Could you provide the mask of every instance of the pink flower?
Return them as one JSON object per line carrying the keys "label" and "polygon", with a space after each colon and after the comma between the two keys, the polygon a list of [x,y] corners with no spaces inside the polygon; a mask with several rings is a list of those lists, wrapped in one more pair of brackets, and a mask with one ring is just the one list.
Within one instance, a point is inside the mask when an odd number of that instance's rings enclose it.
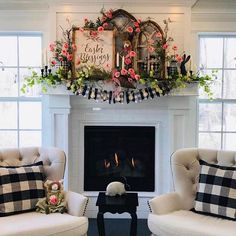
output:
{"label": "pink flower", "polygon": [[132,62],[130,58],[128,58],[128,57],[124,59],[124,63],[127,65],[131,64],[131,62]]}
{"label": "pink flower", "polygon": [[49,200],[50,204],[55,205],[58,203],[58,199],[57,196],[53,195],[52,194],[49,198]]}
{"label": "pink flower", "polygon": [[56,47],[55,43],[51,43],[49,46],[50,51],[53,52],[55,49],[55,45]]}
{"label": "pink flower", "polygon": [[97,37],[97,33],[98,34],[96,31],[91,31],[90,34],[92,37]]}
{"label": "pink flower", "polygon": [[155,51],[155,48],[152,46],[148,46],[148,51],[151,53]]}
{"label": "pink flower", "polygon": [[133,82],[132,78],[128,78],[128,80],[131,84]]}
{"label": "pink flower", "polygon": [[116,78],[120,77],[120,72],[118,71],[117,70],[114,74],[114,75]]}
{"label": "pink flower", "polygon": [[136,32],[138,33],[141,32],[140,28],[136,28],[135,31]]}
{"label": "pink flower", "polygon": [[133,68],[129,68],[128,71],[130,74],[134,74],[135,72]]}
{"label": "pink flower", "polygon": [[103,24],[103,28],[107,28],[108,27],[108,23],[106,22],[104,23]]}
{"label": "pink flower", "polygon": [[84,18],[84,22],[87,23],[88,22],[88,18]]}
{"label": "pink flower", "polygon": [[142,20],[140,19],[139,19],[136,21],[140,24]]}
{"label": "pink flower", "polygon": [[121,71],[121,75],[125,75],[129,72],[125,69],[122,69]]}
{"label": "pink flower", "polygon": [[63,61],[63,57],[59,56],[58,59],[59,61]]}
{"label": "pink flower", "polygon": [[139,27],[139,23],[138,22],[134,22],[134,26],[137,27]]}
{"label": "pink flower", "polygon": [[62,50],[62,55],[66,57],[67,57],[67,53],[68,54],[66,50],[64,50],[66,49]]}
{"label": "pink flower", "polygon": [[79,65],[81,62],[80,58],[78,58],[76,62],[76,65]]}
{"label": "pink flower", "polygon": [[140,80],[140,75],[136,74],[135,77],[135,78],[137,81]]}
{"label": "pink flower", "polygon": [[137,55],[135,51],[130,51],[129,54],[130,57],[135,57]]}
{"label": "pink flower", "polygon": [[51,65],[55,66],[56,65],[56,61],[54,60],[52,60],[51,63]]}
{"label": "pink flower", "polygon": [[163,49],[167,49],[169,45],[166,43],[162,46]]}
{"label": "pink flower", "polygon": [[103,32],[104,30],[105,29],[101,26],[99,26],[97,30],[99,31],[97,32]]}
{"label": "pink flower", "polygon": [[162,34],[159,32],[157,32],[156,35],[156,37],[161,38],[162,38]]}
{"label": "pink flower", "polygon": [[63,46],[63,48],[68,49],[69,47],[68,43],[64,43]]}
{"label": "pink flower", "polygon": [[182,62],[182,57],[181,56],[177,56],[176,59],[179,63]]}
{"label": "pink flower", "polygon": [[112,12],[114,12],[110,9],[107,13],[106,11],[106,15],[110,20],[112,17]]}
{"label": "pink flower", "polygon": [[108,63],[104,66],[109,69],[111,67],[109,63]]}
{"label": "pink flower", "polygon": [[68,54],[67,57],[67,58],[70,62],[71,60],[72,62],[73,56],[72,54]]}
{"label": "pink flower", "polygon": [[135,79],[133,78],[135,78],[135,73],[130,73],[131,78]]}
{"label": "pink flower", "polygon": [[133,28],[130,26],[128,27],[127,28],[127,32],[132,33],[133,32]]}
{"label": "pink flower", "polygon": [[177,49],[178,49],[176,45],[173,45],[172,48],[175,52]]}
{"label": "pink flower", "polygon": [[78,47],[74,44],[72,44],[72,49],[75,51],[77,48]]}

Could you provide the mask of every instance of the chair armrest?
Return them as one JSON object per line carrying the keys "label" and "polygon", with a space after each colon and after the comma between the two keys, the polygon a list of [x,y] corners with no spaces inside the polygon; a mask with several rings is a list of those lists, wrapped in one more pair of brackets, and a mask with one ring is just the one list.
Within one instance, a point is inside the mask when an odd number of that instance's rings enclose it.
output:
{"label": "chair armrest", "polygon": [[88,202],[89,198],[81,194],[75,192],[67,191],[69,192],[65,192],[65,198],[67,205],[68,214],[72,215],[73,216],[84,216]]}
{"label": "chair armrest", "polygon": [[170,193],[159,196],[158,196],[148,201],[149,206],[152,213],[160,215],[167,214],[171,212],[183,209],[183,204],[180,195],[177,193]]}

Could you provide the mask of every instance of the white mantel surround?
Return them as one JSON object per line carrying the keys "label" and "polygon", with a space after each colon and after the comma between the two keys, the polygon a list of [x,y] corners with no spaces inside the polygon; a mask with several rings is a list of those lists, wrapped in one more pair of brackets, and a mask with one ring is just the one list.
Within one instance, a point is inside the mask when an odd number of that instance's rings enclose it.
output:
{"label": "white mantel surround", "polygon": [[[172,95],[147,100],[140,103],[120,104],[110,104],[87,99],[80,96],[76,96],[65,90],[64,87],[51,90],[48,94],[43,96],[43,145],[48,146],[56,146],[64,149],[67,155],[68,162],[65,179],[65,188],[82,193],[90,197],[87,213],[88,217],[96,217],[97,211],[96,202],[97,192],[83,192],[83,185],[84,147],[84,125],[112,125],[116,126],[121,125],[126,126],[155,126],[156,130],[155,151],[155,192],[139,192],[139,197],[138,218],[146,218],[148,214],[147,200],[154,196],[168,192],[172,189],[170,166],[170,156],[172,152],[179,148],[196,146],[196,131],[197,101],[197,84],[192,84],[189,88],[179,91]],[[114,217],[129,217],[128,215],[122,214]],[[113,217],[114,215],[107,213],[106,216]]]}

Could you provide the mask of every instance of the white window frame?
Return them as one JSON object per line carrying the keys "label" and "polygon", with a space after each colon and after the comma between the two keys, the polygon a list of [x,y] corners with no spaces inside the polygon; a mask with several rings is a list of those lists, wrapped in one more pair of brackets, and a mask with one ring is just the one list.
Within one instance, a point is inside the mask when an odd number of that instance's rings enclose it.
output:
{"label": "white window frame", "polygon": [[[236,99],[229,99],[223,98],[224,80],[224,71],[231,70],[236,70],[236,68],[226,68],[224,67],[225,63],[224,64],[225,56],[225,39],[223,39],[223,49],[222,68],[205,68],[203,69],[212,70],[222,70],[221,98],[219,98],[212,100],[207,99],[199,97],[198,103],[199,103],[198,107],[198,111],[200,110],[199,105],[201,104],[205,104],[209,103],[214,104],[221,104],[221,130],[219,131],[204,131],[199,129],[199,124],[198,127],[198,133],[197,137],[198,147],[199,145],[199,134],[202,133],[209,133],[220,134],[220,138],[221,140],[219,149],[225,149],[224,140],[224,134],[231,133],[236,133],[236,129],[235,131],[225,131],[223,127],[224,112],[224,108],[225,104],[235,104],[236,106]],[[217,32],[206,32],[202,33],[198,33],[198,68],[200,68],[200,42],[200,38],[205,38],[203,37],[210,38],[218,38],[216,37],[223,38],[228,38],[232,37],[236,38],[236,33],[234,32],[223,33]]]}
{"label": "white window frame", "polygon": [[[25,36],[25,37],[29,36],[30,37],[41,37],[41,41],[43,42],[43,34],[39,32],[0,32],[0,37],[5,36],[5,37],[9,36],[13,36],[17,37],[17,64],[16,66],[0,65],[0,69],[4,68],[5,70],[10,69],[16,69],[17,77],[18,89],[17,94],[18,92],[18,96],[12,97],[14,96],[8,97],[0,97],[0,102],[15,102],[17,105],[17,127],[16,129],[12,129],[6,128],[8,129],[1,129],[0,127],[0,131],[16,131],[17,133],[17,146],[19,149],[20,145],[20,131],[40,131],[41,133],[41,144],[42,142],[42,123],[41,125],[41,129],[20,129],[19,118],[19,106],[20,102],[41,102],[41,107],[42,105],[42,100],[41,96],[37,97],[29,96],[24,96],[20,95],[21,84],[20,83],[20,69],[24,68],[26,69],[30,67],[30,65],[28,66],[20,66],[19,61],[19,37]],[[41,66],[37,67],[33,67],[36,68],[41,68]],[[41,50],[42,48],[42,42],[41,44]]]}

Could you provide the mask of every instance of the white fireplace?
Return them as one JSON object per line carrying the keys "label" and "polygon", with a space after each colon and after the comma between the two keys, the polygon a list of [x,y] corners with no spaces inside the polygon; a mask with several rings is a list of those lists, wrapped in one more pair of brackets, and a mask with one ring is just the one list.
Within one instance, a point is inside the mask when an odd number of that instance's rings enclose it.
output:
{"label": "white fireplace", "polygon": [[[63,88],[50,91],[48,94],[43,96],[43,145],[48,146],[56,146],[62,148],[67,153],[67,166],[65,178],[65,188],[82,193],[90,197],[87,213],[88,217],[96,217],[97,209],[95,205],[98,192],[84,192],[84,178],[84,126],[92,125],[101,126],[155,126],[155,188],[154,192],[139,192],[139,198],[138,217],[142,218],[146,218],[148,214],[147,200],[154,196],[168,192],[172,190],[171,174],[170,167],[170,157],[172,152],[179,148],[196,146],[197,87],[196,85],[190,85],[190,87],[181,91],[177,91],[171,95],[147,100],[141,103],[119,104],[111,104],[99,102],[82,97],[73,95]],[[127,217],[125,214],[117,217]],[[108,213],[107,215],[113,217]]]}

